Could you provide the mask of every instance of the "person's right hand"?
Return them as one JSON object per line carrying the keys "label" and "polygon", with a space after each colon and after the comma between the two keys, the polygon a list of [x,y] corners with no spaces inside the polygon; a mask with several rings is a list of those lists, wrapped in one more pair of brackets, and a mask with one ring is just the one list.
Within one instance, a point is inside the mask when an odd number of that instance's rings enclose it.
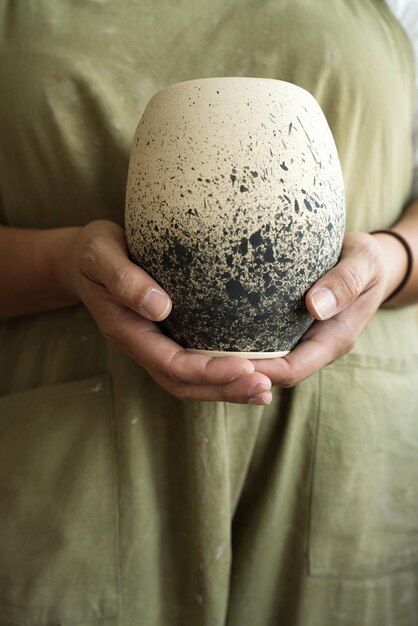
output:
{"label": "person's right hand", "polygon": [[177,398],[184,400],[190,399],[213,400],[264,405],[271,401],[271,381],[266,375],[256,372],[253,362],[239,357],[210,357],[189,352],[163,334],[157,322],[167,317],[172,309],[170,298],[149,275],[129,260],[124,232],[121,227],[111,221],[99,220],[90,223],[79,230],[71,253],[69,279],[70,289],[78,296],[89,310],[105,338],[128,354],[131,358],[144,367],[156,382]]}

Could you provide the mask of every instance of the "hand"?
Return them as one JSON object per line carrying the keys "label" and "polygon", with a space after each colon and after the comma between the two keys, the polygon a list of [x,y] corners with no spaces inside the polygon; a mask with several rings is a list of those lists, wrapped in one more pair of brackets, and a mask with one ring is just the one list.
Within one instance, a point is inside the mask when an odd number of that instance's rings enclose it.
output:
{"label": "hand", "polygon": [[352,350],[358,337],[383,301],[401,281],[406,269],[406,254],[402,245],[390,235],[372,235],[364,233],[348,233],[345,238],[339,263],[312,286],[306,294],[305,302],[308,310],[316,320],[298,344],[286,357],[279,359],[253,361],[257,371],[264,374],[270,378],[273,384],[283,387],[291,387]]}
{"label": "hand", "polygon": [[103,219],[91,223],[78,231],[71,253],[68,289],[83,301],[96,321],[104,337],[125,352],[135,361],[144,367],[156,382],[173,395],[180,399],[218,400],[238,403],[267,404],[271,401],[271,382],[265,374],[255,372],[255,367],[251,361],[238,357],[213,358],[190,353],[162,333],[160,327],[154,322],[163,320],[171,312],[171,302],[168,296],[151,277],[129,260],[124,232],[118,225]]}

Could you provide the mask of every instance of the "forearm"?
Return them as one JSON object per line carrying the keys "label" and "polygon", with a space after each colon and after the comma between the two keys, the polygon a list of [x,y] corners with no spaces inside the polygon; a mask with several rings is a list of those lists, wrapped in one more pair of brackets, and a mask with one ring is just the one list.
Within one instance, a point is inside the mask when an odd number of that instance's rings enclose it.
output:
{"label": "forearm", "polygon": [[65,268],[66,261],[71,257],[70,253],[80,228],[73,227],[42,230],[13,228],[0,226],[0,286],[1,290],[0,305],[0,319],[10,318],[45,311],[67,307],[77,303],[78,299],[69,288],[64,278],[66,273]]}
{"label": "forearm", "polygon": [[[69,273],[66,265],[71,257],[71,252],[81,228],[75,227],[42,230],[36,229],[24,229],[0,226],[0,319],[15,317],[62,308],[76,304],[79,300],[64,277]],[[414,264],[411,276],[407,284],[398,295],[384,306],[392,307],[418,303],[418,199],[406,209],[401,219],[393,228],[402,235],[410,244],[414,254]],[[384,248],[388,264],[387,296],[399,284],[406,270],[407,259],[402,244],[390,235],[380,234],[374,236]]]}

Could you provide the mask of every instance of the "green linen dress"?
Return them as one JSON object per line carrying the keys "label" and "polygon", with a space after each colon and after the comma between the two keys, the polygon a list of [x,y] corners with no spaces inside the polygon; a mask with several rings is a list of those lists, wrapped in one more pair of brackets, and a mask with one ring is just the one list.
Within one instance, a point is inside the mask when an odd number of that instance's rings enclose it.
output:
{"label": "green linen dress", "polygon": [[[378,311],[350,354],[290,390],[277,390],[269,407],[176,400],[159,387],[144,370],[103,339],[86,309],[81,306],[5,321],[0,326],[0,626],[416,626],[418,622],[418,333],[415,307]],[[214,76],[259,76],[291,81],[309,90],[319,100],[336,138],[346,185],[348,230],[366,231],[390,226],[400,215],[410,195],[412,166],[410,137],[413,91],[413,57],[407,37],[382,0],[213,0],[206,2],[155,0],[2,0],[0,7],[0,223],[29,229],[82,225],[100,217],[123,224],[125,184],[132,136],[147,102],[158,89],[177,81]]]}

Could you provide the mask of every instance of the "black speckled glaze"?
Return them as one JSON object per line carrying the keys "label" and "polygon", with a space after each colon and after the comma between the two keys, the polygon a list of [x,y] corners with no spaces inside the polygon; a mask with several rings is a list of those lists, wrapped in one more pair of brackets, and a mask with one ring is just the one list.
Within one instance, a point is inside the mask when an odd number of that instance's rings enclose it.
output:
{"label": "black speckled glaze", "polygon": [[304,295],[309,287],[337,262],[341,249],[345,223],[343,180],[334,140],[319,105],[309,93],[289,83],[267,79],[245,78],[214,78],[175,84],[157,93],[150,101],[138,126],[133,145],[129,170],[126,204],[126,235],[131,258],[153,276],[172,297],[174,309],[163,325],[167,333],[183,347],[203,350],[245,352],[275,352],[291,350],[313,322],[304,305]]}

